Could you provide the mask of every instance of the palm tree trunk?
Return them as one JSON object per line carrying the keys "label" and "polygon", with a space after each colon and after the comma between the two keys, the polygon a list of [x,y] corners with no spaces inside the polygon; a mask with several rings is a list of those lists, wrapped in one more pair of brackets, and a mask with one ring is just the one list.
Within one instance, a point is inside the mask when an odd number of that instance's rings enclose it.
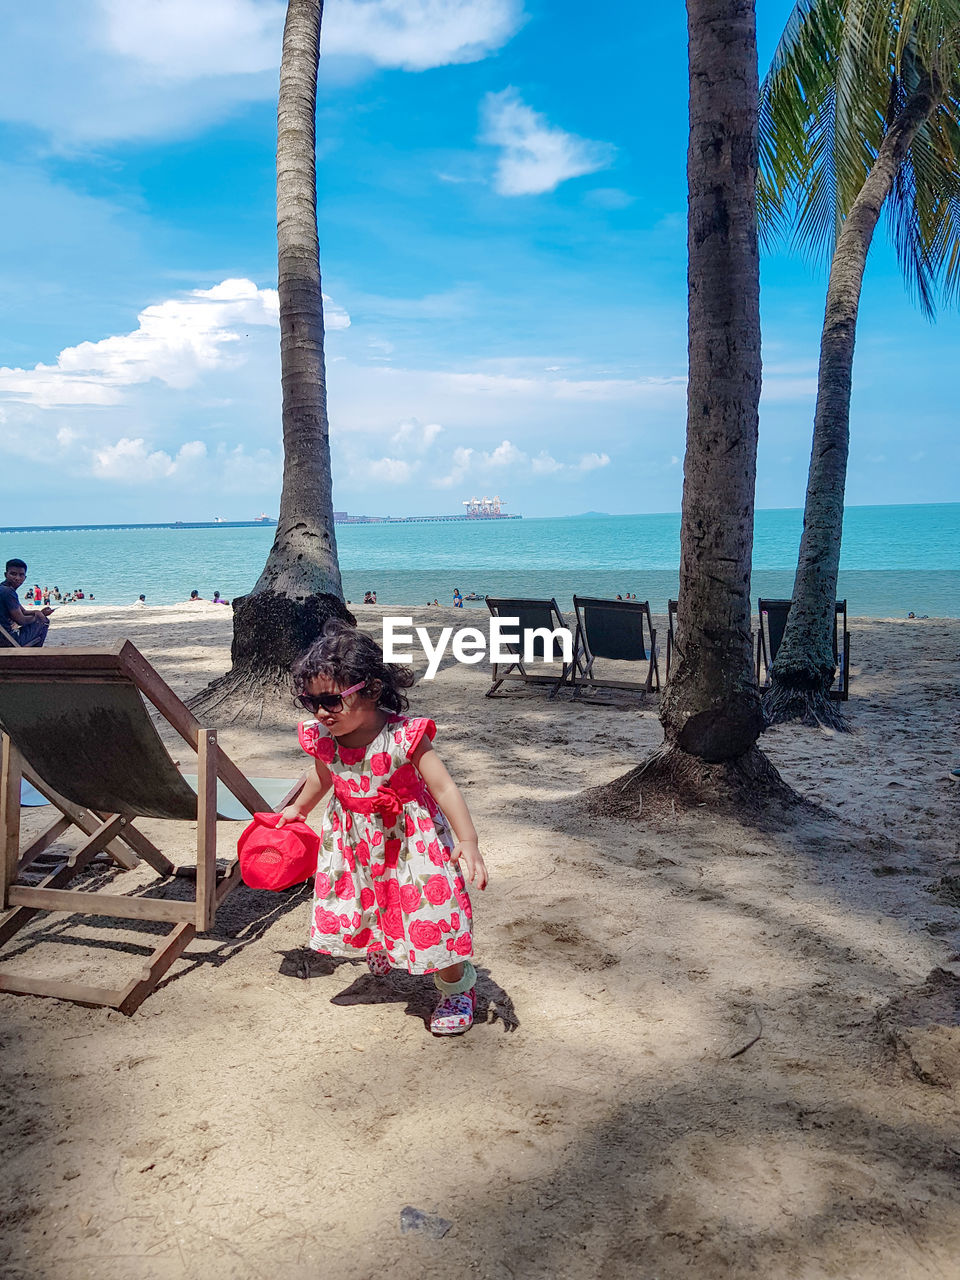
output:
{"label": "palm tree trunk", "polygon": [[327,617],[336,616],[355,621],[344,605],[335,536],[324,361],[324,333],[316,208],[315,112],[323,0],[289,0],[283,37],[278,110],[277,175],[277,217],[284,471],[277,532],[265,566],[251,594],[235,599],[231,670],[201,694],[193,705],[232,721],[253,711],[258,721],[286,687],[290,664],[319,634]]}
{"label": "palm tree trunk", "polygon": [[798,565],[785,634],[772,667],[772,684],[764,699],[764,713],[769,724],[795,719],[845,728],[845,723],[828,694],[836,672],[833,651],[834,612],[841,545],[845,484],[849,446],[849,416],[857,319],[866,259],[881,210],[916,132],[935,110],[936,98],[931,81],[926,77],[892,124],[841,231],[831,265],[821,342],[815,420]]}
{"label": "palm tree trunk", "polygon": [[660,801],[664,792],[684,800],[756,798],[772,787],[787,790],[756,745],[763,723],[752,658],[750,623],[750,581],[761,368],[756,204],[758,79],[754,0],[687,0],[690,74],[690,130],[688,156],[688,339],[689,369],[676,659],[660,710],[665,742],[658,752],[610,790],[625,800],[636,790],[645,803]]}
{"label": "palm tree trunk", "polygon": [[754,194],[757,162],[755,5],[749,0],[688,0],[690,79],[690,131],[688,157],[688,354],[687,437],[682,508],[677,660],[661,711],[666,743],[710,763],[742,757],[756,741],[762,726],[751,658],[749,593],[760,382],[759,265]]}

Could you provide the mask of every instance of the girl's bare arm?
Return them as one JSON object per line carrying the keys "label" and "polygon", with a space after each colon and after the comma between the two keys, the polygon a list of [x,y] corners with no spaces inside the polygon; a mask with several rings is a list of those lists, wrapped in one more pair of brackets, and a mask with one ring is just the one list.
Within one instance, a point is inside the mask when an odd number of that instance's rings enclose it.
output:
{"label": "girl's bare arm", "polygon": [[329,769],[319,760],[314,760],[315,767],[314,772],[309,774],[302,789],[294,801],[283,809],[277,827],[282,827],[285,823],[304,819],[312,810],[331,787],[332,779]]}
{"label": "girl's bare arm", "polygon": [[465,877],[482,890],[488,884],[488,873],[479,850],[478,837],[469,811],[461,793],[437,754],[426,741],[422,741],[410,759],[417,769],[434,799],[448,820],[457,838],[457,847],[454,852],[455,859],[462,860],[465,865]]}

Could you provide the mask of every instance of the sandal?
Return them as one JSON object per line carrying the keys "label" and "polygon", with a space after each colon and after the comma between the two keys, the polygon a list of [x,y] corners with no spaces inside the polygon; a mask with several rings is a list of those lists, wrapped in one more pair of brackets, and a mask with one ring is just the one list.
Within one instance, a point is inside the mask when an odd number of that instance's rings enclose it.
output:
{"label": "sandal", "polygon": [[436,1035],[452,1035],[465,1033],[473,1025],[476,1000],[475,987],[462,994],[443,996],[437,1005],[430,1020],[430,1031]]}
{"label": "sandal", "polygon": [[382,950],[367,952],[366,960],[370,972],[376,976],[382,977],[387,975],[391,972],[392,966],[389,958],[386,952]]}

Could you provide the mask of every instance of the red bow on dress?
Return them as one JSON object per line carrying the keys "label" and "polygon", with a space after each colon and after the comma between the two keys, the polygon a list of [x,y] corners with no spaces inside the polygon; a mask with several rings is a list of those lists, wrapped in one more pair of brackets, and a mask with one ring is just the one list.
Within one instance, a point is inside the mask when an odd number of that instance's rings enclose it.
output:
{"label": "red bow on dress", "polygon": [[389,781],[380,785],[375,793],[365,796],[354,793],[343,779],[335,775],[333,780],[335,792],[342,806],[350,811],[368,815],[378,812],[386,825],[391,825],[397,821],[404,804],[419,799],[418,777],[412,766],[404,765],[393,774]]}

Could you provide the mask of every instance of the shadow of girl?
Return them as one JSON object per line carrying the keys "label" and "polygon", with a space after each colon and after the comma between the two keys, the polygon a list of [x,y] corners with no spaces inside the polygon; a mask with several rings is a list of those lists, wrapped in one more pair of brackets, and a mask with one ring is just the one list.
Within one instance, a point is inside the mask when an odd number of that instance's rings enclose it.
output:
{"label": "shadow of girl", "polygon": [[[421,1019],[427,1027],[438,995],[429,976],[412,975],[400,970],[394,970],[385,978],[377,977],[350,959],[332,957],[302,947],[285,952],[279,970],[282,975],[306,980],[331,976],[343,967],[350,967],[354,978],[348,987],[331,997],[330,1003],[342,1006],[406,1003],[405,1014]],[[491,1024],[500,1021],[505,1032],[515,1031],[520,1025],[512,998],[495,980],[488,969],[478,966],[477,973],[475,1024]]]}

